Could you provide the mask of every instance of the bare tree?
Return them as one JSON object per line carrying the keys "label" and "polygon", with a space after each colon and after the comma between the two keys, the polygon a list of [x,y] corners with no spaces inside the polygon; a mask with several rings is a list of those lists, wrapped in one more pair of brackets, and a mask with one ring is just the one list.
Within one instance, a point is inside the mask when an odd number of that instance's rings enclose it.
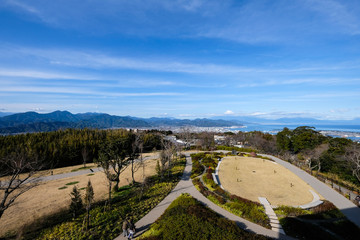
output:
{"label": "bare tree", "polygon": [[214,135],[213,133],[207,132],[203,132],[199,134],[199,136],[200,142],[203,149],[209,150],[213,147],[215,146]]}
{"label": "bare tree", "polygon": [[346,148],[345,155],[346,158],[351,167],[353,175],[360,181],[360,144],[356,143],[352,143],[349,147]]}
{"label": "bare tree", "polygon": [[185,145],[185,149],[189,149],[190,147],[190,142],[192,138],[192,136],[191,131],[189,127],[182,127],[180,132],[179,134],[181,139],[183,139]]}
{"label": "bare tree", "polygon": [[171,163],[173,152],[173,144],[169,141],[163,139],[162,142],[162,146],[163,148],[160,153],[160,157],[161,171],[161,178],[163,178],[163,175],[165,171],[171,167]]}
{"label": "bare tree", "polygon": [[44,167],[44,163],[35,155],[30,154],[29,151],[20,151],[15,152],[7,156],[0,159],[0,168],[1,166],[0,175],[0,195],[0,218],[7,209],[12,206],[17,198],[24,193],[28,191],[39,184],[39,179],[33,177],[35,173]]}
{"label": "bare tree", "polygon": [[[142,159],[141,157],[141,161],[139,160],[138,159],[140,155],[140,150],[142,153],[143,143],[142,136],[139,134],[135,134],[132,144],[132,150],[131,152],[128,160],[131,162],[131,167],[132,183],[135,183],[134,173],[141,167]],[[137,160],[139,161],[137,165],[135,162]]]}
{"label": "bare tree", "polygon": [[323,153],[329,149],[329,144],[327,143],[323,143],[325,144],[322,144],[313,149],[309,149],[305,150],[302,152],[306,160],[306,162],[310,170],[317,168],[317,171],[320,172],[321,170],[321,158],[320,158]]}

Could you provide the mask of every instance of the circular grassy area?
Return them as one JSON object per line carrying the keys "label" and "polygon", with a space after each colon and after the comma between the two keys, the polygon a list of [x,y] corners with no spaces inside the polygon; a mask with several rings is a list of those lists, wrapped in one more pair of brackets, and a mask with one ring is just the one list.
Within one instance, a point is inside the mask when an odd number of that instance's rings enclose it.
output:
{"label": "circular grassy area", "polygon": [[313,200],[313,196],[309,191],[310,189],[316,192],[314,189],[293,173],[284,167],[274,162],[258,158],[246,157],[230,156],[223,159],[219,169],[219,178],[222,185],[225,189],[231,193],[248,199],[254,201],[259,202],[258,197],[266,197],[270,204],[278,206],[282,205],[293,206],[297,206],[309,203]]}

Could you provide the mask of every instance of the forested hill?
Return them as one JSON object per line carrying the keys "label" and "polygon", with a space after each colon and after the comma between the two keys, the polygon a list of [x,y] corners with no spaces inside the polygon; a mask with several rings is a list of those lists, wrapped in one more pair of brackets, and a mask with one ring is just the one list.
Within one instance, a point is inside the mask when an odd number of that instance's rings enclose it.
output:
{"label": "forested hill", "polygon": [[5,134],[29,132],[43,132],[69,128],[97,128],[101,129],[110,128],[145,128],[171,126],[176,127],[186,126],[207,127],[221,127],[240,126],[241,124],[236,121],[217,120],[209,119],[198,119],[192,120],[184,119],[162,118],[151,118],[147,119],[128,116],[117,116],[101,113],[91,113],[73,114],[67,111],[57,111],[45,114],[41,114],[34,112],[19,113],[6,116],[0,118],[0,133]]}

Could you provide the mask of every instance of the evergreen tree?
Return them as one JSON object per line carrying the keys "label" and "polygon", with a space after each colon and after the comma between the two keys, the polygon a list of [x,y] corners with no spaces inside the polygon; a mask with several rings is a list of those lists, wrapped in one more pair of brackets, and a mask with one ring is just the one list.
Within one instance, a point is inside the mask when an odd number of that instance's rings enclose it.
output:
{"label": "evergreen tree", "polygon": [[70,194],[71,198],[70,211],[73,215],[74,218],[80,213],[83,207],[83,203],[81,197],[81,195],[77,187],[75,186],[74,185],[73,190]]}
{"label": "evergreen tree", "polygon": [[86,218],[87,219],[86,224],[86,229],[89,229],[90,221],[90,212],[91,206],[93,202],[94,198],[94,193],[92,185],[90,180],[89,180],[86,188],[85,199],[85,205],[87,213]]}

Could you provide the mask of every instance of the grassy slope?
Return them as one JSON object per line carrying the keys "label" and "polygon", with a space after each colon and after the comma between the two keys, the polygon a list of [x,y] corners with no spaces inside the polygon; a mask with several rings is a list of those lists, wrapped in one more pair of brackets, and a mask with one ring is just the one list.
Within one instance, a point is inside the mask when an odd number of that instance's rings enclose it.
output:
{"label": "grassy slope", "polygon": [[212,239],[216,240],[223,239],[268,239],[266,237],[247,232],[239,228],[235,222],[226,219],[204,206],[198,201],[187,194],[183,194],[171,204],[165,212],[151,227],[146,233],[144,233],[141,239],[145,240],[166,239],[180,239],[184,240],[201,239]]}
{"label": "grassy slope", "polygon": [[142,186],[140,184],[133,186],[125,186],[118,192],[114,194],[112,204],[110,209],[105,209],[103,202],[95,205],[90,213],[91,217],[91,222],[90,229],[86,231],[83,225],[84,213],[72,220],[68,212],[66,212],[43,221],[43,227],[48,227],[40,232],[35,229],[26,229],[29,231],[25,234],[24,239],[108,239],[114,239],[122,232],[121,228],[124,217],[131,217],[135,222],[145,215],[161,201],[177,184],[183,172],[185,165],[184,159],[176,164],[173,168],[171,177],[161,181],[157,176],[152,177],[148,179],[147,185],[142,196],[139,195]]}

